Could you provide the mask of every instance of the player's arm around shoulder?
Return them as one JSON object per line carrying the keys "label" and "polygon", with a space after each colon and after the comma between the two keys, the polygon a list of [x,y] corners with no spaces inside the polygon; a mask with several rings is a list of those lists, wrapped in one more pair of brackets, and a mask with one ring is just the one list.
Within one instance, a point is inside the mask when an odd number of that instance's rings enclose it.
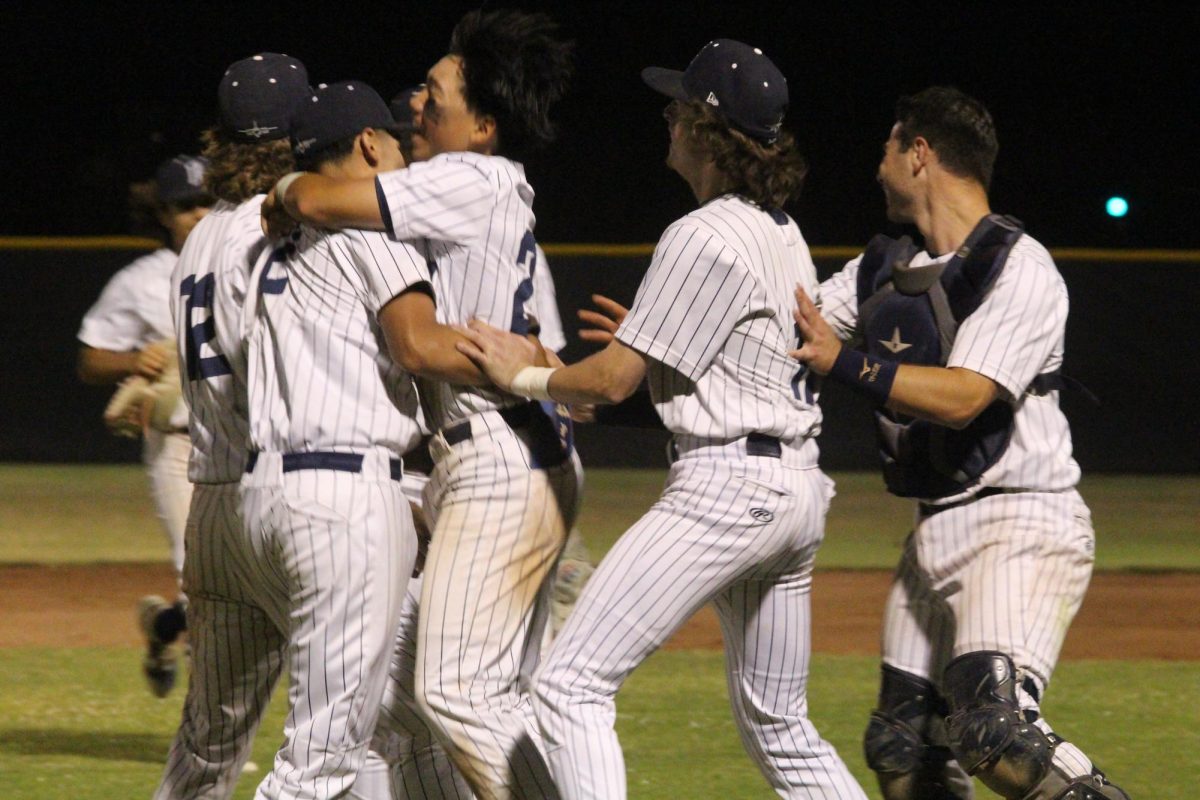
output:
{"label": "player's arm around shoulder", "polygon": [[375,178],[339,179],[313,173],[291,173],[280,180],[263,201],[261,212],[264,230],[273,237],[286,233],[297,221],[321,228],[359,228],[373,230],[385,230],[384,217]]}

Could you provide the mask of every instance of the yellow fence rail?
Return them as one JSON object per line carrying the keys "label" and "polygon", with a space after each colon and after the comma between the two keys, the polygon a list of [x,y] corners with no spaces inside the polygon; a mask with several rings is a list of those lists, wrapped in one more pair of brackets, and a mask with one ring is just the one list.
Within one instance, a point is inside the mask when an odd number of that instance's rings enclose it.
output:
{"label": "yellow fence rail", "polygon": [[[52,237],[0,236],[0,251],[7,250],[151,250],[162,246],[157,240],[147,238],[128,236]],[[1200,250],[1069,248],[1054,248],[1050,251],[1057,261],[1070,261],[1164,263],[1200,263]],[[551,243],[542,245],[549,256],[579,257],[649,258],[653,252],[654,244]],[[861,252],[862,247],[846,246],[819,246],[812,248],[813,257],[820,259],[851,259]]]}

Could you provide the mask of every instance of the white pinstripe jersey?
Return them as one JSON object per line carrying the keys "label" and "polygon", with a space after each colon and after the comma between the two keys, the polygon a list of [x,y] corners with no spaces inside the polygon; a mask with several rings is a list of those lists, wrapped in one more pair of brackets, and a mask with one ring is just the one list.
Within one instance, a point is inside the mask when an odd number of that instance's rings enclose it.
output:
{"label": "white pinstripe jersey", "polygon": [[421,433],[416,419],[417,397],[411,376],[391,359],[376,315],[380,309],[406,289],[429,280],[423,257],[412,246],[389,240],[384,233],[355,230],[331,232],[302,227],[293,240],[278,248],[258,267],[254,319],[247,345],[250,439],[254,450],[284,452],[365,450],[382,446],[400,455],[415,445]]}
{"label": "white pinstripe jersey", "polygon": [[[113,275],[97,300],[84,316],[77,338],[86,346],[117,352],[137,351],[154,342],[175,337],[171,316],[172,274],[180,257],[170,248],[160,248],[132,262]],[[174,427],[184,427],[189,423],[186,405],[180,402],[169,420]]]}
{"label": "white pinstripe jersey", "polygon": [[726,195],[713,200],[672,224],[663,234],[628,315],[617,332],[617,339],[652,359],[647,376],[652,399],[666,427],[674,433],[721,439],[737,438],[756,431],[791,440],[818,434],[822,414],[805,379],[807,371],[787,355],[799,342],[791,311],[795,284],[816,288],[816,274],[809,250],[795,222],[781,212],[766,212],[738,195]]}
{"label": "white pinstripe jersey", "polygon": [[[381,208],[389,234],[395,239],[411,241],[427,258],[436,297],[438,322],[463,325],[475,317],[502,329],[523,332],[529,327],[525,309],[533,294],[532,277],[536,262],[536,243],[534,239],[533,190],[526,181],[522,165],[503,158],[469,153],[447,153],[376,178]],[[526,403],[524,399],[486,388],[458,386],[435,381],[419,381],[422,403],[429,426],[435,430],[480,411]]]}
{"label": "white pinstripe jersey", "polygon": [[172,278],[172,314],[175,326],[184,394],[190,410],[189,427],[193,443],[188,478],[194,483],[225,483],[239,480],[244,470],[248,439],[243,311],[249,277],[255,263],[269,248],[260,226],[260,207],[265,195],[258,195],[237,206],[220,200],[189,234]]}
{"label": "white pinstripe jersey", "polygon": [[[1036,375],[1060,369],[1063,358],[1066,320],[1069,308],[1066,286],[1047,249],[1027,234],[1018,239],[993,287],[981,305],[961,323],[946,366],[966,368],[992,379],[1001,388],[1001,396],[1014,404],[1014,431],[1007,450],[969,491],[940,500],[948,503],[968,496],[985,487],[1021,488],[1045,491],[1060,491],[1076,486],[1081,471],[1073,458],[1069,425],[1059,406],[1057,390],[1040,395],[1026,394],[1026,389]],[[856,285],[860,255],[820,286],[819,299],[823,316],[844,340],[853,335],[858,315]],[[918,267],[948,261],[953,253],[935,259],[923,250],[912,259],[911,266]]]}

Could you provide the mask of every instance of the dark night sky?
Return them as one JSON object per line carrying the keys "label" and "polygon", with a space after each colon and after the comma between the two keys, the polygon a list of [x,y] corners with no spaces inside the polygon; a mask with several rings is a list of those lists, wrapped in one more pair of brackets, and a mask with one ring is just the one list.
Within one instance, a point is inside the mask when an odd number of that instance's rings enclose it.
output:
{"label": "dark night sky", "polygon": [[[793,105],[788,120],[812,166],[805,196],[792,210],[812,245],[860,244],[884,225],[882,199],[872,177],[896,96],[935,83],[954,84],[985,101],[997,119],[1001,149],[993,191],[994,208],[1024,219],[1030,231],[1051,246],[1200,247],[1200,161],[1197,157],[1200,11],[1152,13],[1152,4],[1049,4],[1033,11],[992,4],[915,4],[512,2],[552,12],[578,44],[578,73],[573,92],[560,108],[561,141],[527,169],[537,191],[540,241],[647,242],[692,205],[685,185],[662,166],[667,134],[659,113],[664,103],[638,80],[643,66],[683,67],[704,42],[724,35],[761,47],[789,77]],[[314,82],[365,79],[386,96],[417,81],[444,51],[453,23],[470,4],[342,1],[319,5],[294,3],[5,3],[0,15],[4,36],[0,174],[8,191],[0,202],[0,234],[93,234],[126,232],[125,184],[148,175],[159,158],[195,148],[196,134],[215,117],[215,88],[226,64],[260,50],[283,51],[303,59]],[[1133,207],[1121,223],[1104,217],[1103,202],[1112,192],[1127,195]]]}

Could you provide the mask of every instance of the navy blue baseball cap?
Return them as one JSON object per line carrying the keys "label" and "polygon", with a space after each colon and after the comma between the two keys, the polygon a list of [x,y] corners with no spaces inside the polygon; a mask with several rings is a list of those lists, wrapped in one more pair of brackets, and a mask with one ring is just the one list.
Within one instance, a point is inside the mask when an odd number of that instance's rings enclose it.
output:
{"label": "navy blue baseball cap", "polygon": [[219,118],[222,129],[235,140],[245,143],[267,142],[288,137],[294,112],[311,93],[306,68],[298,59],[276,53],[261,53],[234,63],[226,70],[218,89]]}
{"label": "navy blue baseball cap", "polygon": [[369,127],[395,133],[399,128],[388,106],[374,89],[361,81],[345,81],[332,84],[321,84],[296,113],[291,138],[294,156],[300,157],[319,152],[329,146],[355,135]]}
{"label": "navy blue baseball cap", "polygon": [[720,39],[708,43],[693,59],[684,72],[651,66],[640,73],[644,82],[654,90],[680,101],[695,100],[708,103],[733,128],[755,139],[768,144],[773,143],[778,136],[789,101],[786,78],[761,50],[734,40]]}
{"label": "navy blue baseball cap", "polygon": [[155,186],[158,202],[162,205],[174,205],[179,206],[211,204],[212,199],[203,186],[204,173],[208,165],[208,160],[198,156],[180,155],[160,163],[155,175]]}

